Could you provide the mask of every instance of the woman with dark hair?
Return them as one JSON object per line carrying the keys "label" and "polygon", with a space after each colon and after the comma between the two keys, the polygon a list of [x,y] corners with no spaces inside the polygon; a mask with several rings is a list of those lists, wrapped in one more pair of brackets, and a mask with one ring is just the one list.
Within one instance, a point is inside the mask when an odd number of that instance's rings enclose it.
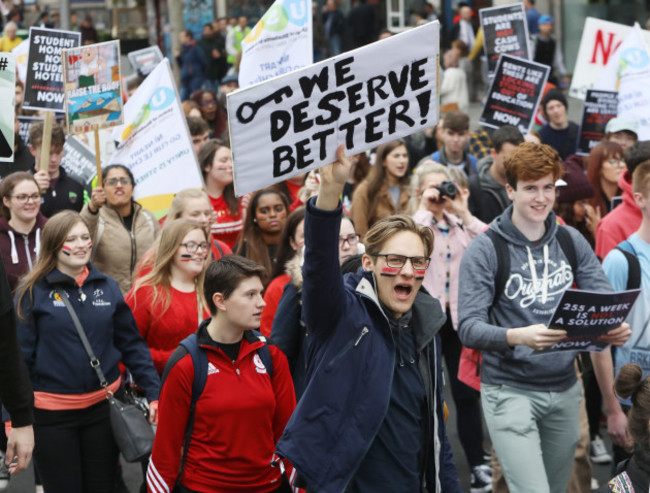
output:
{"label": "woman with dark hair", "polygon": [[242,233],[245,204],[244,198],[236,198],[234,192],[232,158],[231,151],[226,143],[217,139],[212,139],[203,145],[198,156],[200,166],[209,198],[216,215],[215,221],[210,225],[213,238],[224,242],[232,249]]}
{"label": "woman with dark hair", "polygon": [[274,269],[276,263],[278,251],[282,236],[282,232],[286,222],[289,211],[289,205],[288,198],[282,193],[270,188],[265,188],[254,193],[248,205],[241,238],[234,249],[234,253],[248,258],[256,262],[270,272]]}
{"label": "woman with dark hair", "polygon": [[170,356],[184,338],[193,333],[200,322],[209,316],[201,289],[204,274],[210,252],[210,244],[207,231],[199,224],[185,219],[175,219],[167,222],[163,228],[154,255],[155,261],[152,271],[136,280],[133,287],[126,296],[126,301],[133,313],[140,333],[149,347],[156,370],[161,375]]}
{"label": "woman with dark hair", "polygon": [[304,244],[304,232],[303,227],[305,211],[303,206],[291,212],[288,217],[282,234],[282,238],[278,252],[277,260],[271,276],[271,280],[266,289],[264,295],[265,306],[262,313],[260,328],[260,332],[267,337],[270,336],[271,328],[276,311],[285,286],[291,279],[290,275],[286,272],[288,262],[292,260]]}
{"label": "woman with dark hair", "polygon": [[125,165],[115,164],[102,169],[102,182],[104,186],[93,188],[90,202],[81,210],[81,215],[87,223],[93,238],[93,261],[98,269],[117,280],[124,295],[131,287],[134,273],[138,264],[145,253],[153,244],[160,230],[160,225],[152,213],[133,200],[133,194],[135,185],[133,175]]}
{"label": "woman with dark hair", "polygon": [[382,145],[377,149],[375,165],[366,179],[356,188],[350,209],[350,215],[354,221],[357,232],[363,237],[371,226],[380,219],[407,210],[410,195],[408,171],[409,167],[409,157],[406,145],[403,140],[395,140]]}
{"label": "woman with dark hair", "polygon": [[[131,311],[124,301],[118,285],[114,280],[98,270],[90,261],[93,245],[88,226],[78,212],[62,211],[49,219],[43,230],[40,254],[34,267],[19,286],[16,297],[18,337],[34,391],[34,430],[36,445],[33,455],[47,493],[113,493],[119,451],[114,441],[109,416],[108,394],[117,392],[121,383],[119,363],[123,362],[130,370],[149,401],[149,421],[156,424],[159,380],[146,345],[139,334]],[[103,388],[64,301],[69,303],[79,320],[108,384]]]}
{"label": "woman with dark hair", "polygon": [[587,160],[587,177],[592,184],[595,192],[594,197],[591,201],[591,205],[597,213],[603,217],[612,210],[612,206],[611,202],[614,197],[621,196],[622,191],[618,186],[618,179],[625,169],[625,163],[623,159],[624,153],[622,147],[617,143],[610,141],[603,141],[592,149]]}
{"label": "woman with dark hair", "polygon": [[228,129],[226,113],[220,106],[215,92],[210,90],[197,90],[191,94],[190,99],[198,104],[202,117],[208,124],[211,130],[212,137],[217,138],[227,137],[227,131]]}
{"label": "woman with dark hair", "polygon": [[615,392],[622,399],[631,399],[632,405],[627,415],[628,429],[634,444],[633,456],[620,464],[617,471],[622,471],[606,484],[601,486],[596,492],[601,493],[615,492],[638,493],[644,493],[649,491],[650,487],[650,379],[644,376],[641,367],[635,364],[626,364],[621,369],[615,381]]}
{"label": "woman with dark hair", "polygon": [[2,200],[2,217],[0,217],[0,250],[11,290],[14,290],[20,277],[30,271],[39,252],[41,231],[47,220],[40,212],[41,194],[38,186],[32,174],[27,172],[15,172],[4,178],[0,184],[0,196]]}

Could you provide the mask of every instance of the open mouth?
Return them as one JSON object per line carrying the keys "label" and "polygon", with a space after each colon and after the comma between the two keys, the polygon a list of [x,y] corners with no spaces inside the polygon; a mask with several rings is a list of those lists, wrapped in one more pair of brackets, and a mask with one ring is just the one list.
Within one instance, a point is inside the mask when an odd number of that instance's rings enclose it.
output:
{"label": "open mouth", "polygon": [[414,287],[408,284],[399,284],[395,286],[395,291],[397,298],[401,300],[405,300],[409,298],[410,297]]}

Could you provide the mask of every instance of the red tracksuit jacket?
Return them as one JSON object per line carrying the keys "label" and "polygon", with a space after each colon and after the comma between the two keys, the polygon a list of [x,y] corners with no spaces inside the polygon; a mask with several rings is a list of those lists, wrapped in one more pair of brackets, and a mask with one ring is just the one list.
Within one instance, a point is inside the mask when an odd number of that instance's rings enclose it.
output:
{"label": "red tracksuit jacket", "polygon": [[[233,363],[223,351],[215,346],[202,324],[198,334],[198,343],[208,351],[208,376],[204,390],[196,404],[193,432],[181,480],[184,487],[201,492],[245,492],[266,493],[278,488],[282,481],[279,468],[270,465],[276,445],[295,406],[295,395],[286,357],[276,346],[269,346],[273,365],[273,377],[271,380],[256,350],[264,343],[254,338],[243,338],[237,360]],[[172,491],[177,480],[191,398],[194,369],[191,356],[187,353],[177,361],[167,375],[159,400],[159,421],[147,476],[148,492],[153,493],[168,493]],[[169,364],[177,357],[173,355]]]}

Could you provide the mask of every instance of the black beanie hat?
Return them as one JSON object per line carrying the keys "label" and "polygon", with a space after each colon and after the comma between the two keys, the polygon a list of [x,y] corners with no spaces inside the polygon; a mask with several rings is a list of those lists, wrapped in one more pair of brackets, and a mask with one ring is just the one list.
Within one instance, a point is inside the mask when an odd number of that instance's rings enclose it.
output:
{"label": "black beanie hat", "polygon": [[549,102],[553,100],[557,100],[561,103],[568,109],[568,103],[566,98],[563,92],[557,89],[550,89],[546,94],[543,99],[542,104],[542,108],[545,113],[546,107]]}

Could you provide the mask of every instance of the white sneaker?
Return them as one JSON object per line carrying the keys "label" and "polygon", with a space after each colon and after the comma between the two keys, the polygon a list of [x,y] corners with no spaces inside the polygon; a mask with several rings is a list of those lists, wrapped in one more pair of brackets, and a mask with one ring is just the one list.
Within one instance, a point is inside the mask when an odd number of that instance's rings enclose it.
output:
{"label": "white sneaker", "polygon": [[612,457],[608,452],[604,443],[600,436],[596,435],[596,436],[591,442],[591,450],[590,455],[592,463],[601,464],[607,464],[612,462]]}
{"label": "white sneaker", "polygon": [[471,475],[471,482],[470,489],[471,493],[488,493],[492,491],[492,481],[491,468],[486,465],[481,465],[473,468]]}
{"label": "white sneaker", "polygon": [[3,491],[7,489],[9,484],[10,476],[8,469],[5,463],[5,456],[0,452],[0,491]]}
{"label": "white sneaker", "polygon": [[600,487],[599,483],[597,479],[592,477],[591,480],[591,491],[596,490]]}

